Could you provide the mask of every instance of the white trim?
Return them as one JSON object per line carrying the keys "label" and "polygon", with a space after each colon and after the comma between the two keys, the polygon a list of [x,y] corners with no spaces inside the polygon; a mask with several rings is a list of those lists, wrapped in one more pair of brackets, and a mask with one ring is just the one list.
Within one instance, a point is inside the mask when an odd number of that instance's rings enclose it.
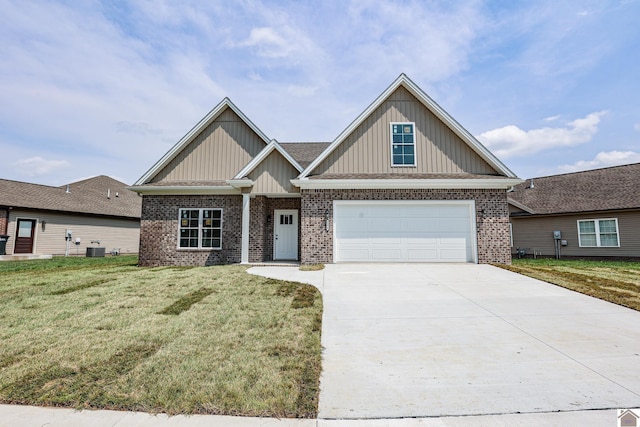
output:
{"label": "white trim", "polygon": [[243,194],[242,215],[241,250],[241,263],[246,265],[249,261],[249,244],[250,222],[250,194]]}
{"label": "white trim", "polygon": [[477,231],[475,200],[333,200],[332,210],[333,222],[332,220],[333,258],[332,262],[337,263],[337,244],[335,220],[336,205],[396,205],[400,204],[411,205],[468,205],[469,209],[471,248],[472,262],[478,264]]}
{"label": "white trim", "polygon": [[526,212],[530,214],[535,214],[535,212],[523,204],[516,201],[509,197],[507,197],[507,202],[513,206]]}
{"label": "white trim", "polygon": [[[177,246],[177,251],[201,251],[222,250],[223,240],[224,212],[224,208],[208,207],[204,208],[188,207],[183,207],[178,209]],[[202,235],[203,227],[202,222],[204,218],[202,214],[204,210],[220,211],[220,247],[202,247]],[[181,235],[180,237],[181,226],[180,221],[182,220],[181,213],[185,210],[199,210],[198,223],[198,247],[181,247],[180,243]],[[187,227],[187,229],[194,229],[191,227]],[[218,227],[214,227],[213,229],[218,229]]]}
{"label": "white trim", "polygon": [[246,188],[251,187],[254,185],[254,181],[253,181],[249,179],[235,179],[235,178],[231,180],[226,180],[227,184],[235,188]]}
{"label": "white trim", "polygon": [[225,186],[135,186],[127,187],[127,189],[138,193],[141,195],[210,195],[214,194],[227,195],[237,195],[241,194],[241,190],[230,185]]}
{"label": "white trim", "polygon": [[426,107],[449,127],[455,133],[464,141],[482,158],[499,172],[508,177],[516,178],[516,175],[452,117],[414,83],[403,73],[338,136],[300,175],[299,178],[305,178],[332,152],[394,92],[398,87],[403,86],[410,92]]}
{"label": "white trim", "polygon": [[[579,247],[584,248],[620,248],[620,238],[619,227],[617,218],[597,218],[595,219],[589,219],[577,220],[577,229],[578,235]],[[612,219],[615,223],[616,228],[617,246],[607,246],[601,245],[600,221],[611,221]],[[580,227],[580,222],[594,222],[595,228],[596,246],[591,246],[583,245],[581,236]]]}
{"label": "white trim", "polygon": [[140,178],[135,182],[134,186],[142,185],[148,182],[163,168],[181,152],[189,143],[193,141],[198,134],[208,126],[224,111],[226,107],[231,108],[264,142],[269,145],[269,139],[238,107],[234,105],[228,97],[226,97],[204,117],[185,135],[159,160]]}
{"label": "white trim", "polygon": [[274,138],[268,145],[241,170],[237,173],[233,180],[240,179],[245,177],[256,167],[264,160],[269,156],[274,149],[280,153],[299,173],[303,171],[303,167],[299,165],[297,161],[290,156]]}
{"label": "white trim", "polygon": [[[389,125],[390,148],[391,162],[390,166],[394,168],[399,167],[417,167],[417,158],[416,129],[415,122],[390,122]],[[394,144],[393,137],[393,125],[408,125],[412,125],[413,132],[413,136],[414,160],[413,164],[394,164],[394,157],[393,148]]]}
{"label": "white trim", "polygon": [[297,179],[291,180],[292,184],[302,189],[506,189],[514,185],[520,184],[524,181],[518,178],[510,179],[403,179],[328,179],[324,180],[320,179]]}

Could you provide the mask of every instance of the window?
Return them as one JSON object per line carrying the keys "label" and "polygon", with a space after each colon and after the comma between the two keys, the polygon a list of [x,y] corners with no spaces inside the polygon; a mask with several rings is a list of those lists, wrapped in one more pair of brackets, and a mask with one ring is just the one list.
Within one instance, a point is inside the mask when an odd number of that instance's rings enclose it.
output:
{"label": "window", "polygon": [[415,166],[415,140],[414,131],[415,127],[414,123],[391,123],[392,158],[392,166]]}
{"label": "window", "polygon": [[579,247],[619,247],[618,227],[617,218],[611,219],[578,220]]}
{"label": "window", "polygon": [[210,249],[221,249],[222,213],[222,209],[180,209],[179,232],[179,248]]}

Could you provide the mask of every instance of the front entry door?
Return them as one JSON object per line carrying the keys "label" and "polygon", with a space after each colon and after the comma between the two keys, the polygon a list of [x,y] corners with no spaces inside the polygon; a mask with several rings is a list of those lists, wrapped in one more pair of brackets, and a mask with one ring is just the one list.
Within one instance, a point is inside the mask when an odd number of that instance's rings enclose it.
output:
{"label": "front entry door", "polygon": [[274,230],[274,260],[298,260],[298,210],[274,210],[274,217],[275,221]]}
{"label": "front entry door", "polygon": [[14,248],[14,253],[33,253],[33,246],[36,223],[36,220],[30,219],[17,219],[17,235]]}

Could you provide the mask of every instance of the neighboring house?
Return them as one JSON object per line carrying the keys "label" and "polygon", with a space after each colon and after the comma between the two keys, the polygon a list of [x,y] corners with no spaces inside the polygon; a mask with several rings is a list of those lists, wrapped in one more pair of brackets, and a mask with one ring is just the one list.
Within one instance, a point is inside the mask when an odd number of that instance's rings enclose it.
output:
{"label": "neighboring house", "polygon": [[67,250],[66,231],[71,231],[69,254],[86,254],[86,247],[104,247],[107,252],[116,249],[123,253],[138,253],[141,203],[141,198],[135,193],[127,189],[127,185],[106,176],[99,176],[59,187],[54,187],[0,179],[0,234],[9,234],[6,251],[8,255],[30,254],[37,255],[64,255]]}
{"label": "neighboring house", "polygon": [[513,236],[512,251],[516,255],[519,248],[528,256],[556,256],[556,246],[553,231],[561,231],[558,248],[560,256],[581,257],[603,257],[640,258],[640,163],[545,177],[534,178],[514,187],[514,191],[508,193]]}
{"label": "neighboring house", "polygon": [[522,181],[407,77],[403,73],[331,143],[280,143],[270,139],[228,99],[223,100],[130,188],[143,195],[140,253],[140,265],[201,265],[278,260],[298,260],[304,263],[361,262],[510,262],[508,210],[506,190]]}

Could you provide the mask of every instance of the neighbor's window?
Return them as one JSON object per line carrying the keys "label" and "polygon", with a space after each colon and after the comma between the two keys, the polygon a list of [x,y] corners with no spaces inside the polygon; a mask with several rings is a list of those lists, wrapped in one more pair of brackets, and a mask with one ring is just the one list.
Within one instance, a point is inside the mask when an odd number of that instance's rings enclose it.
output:
{"label": "neighbor's window", "polygon": [[179,217],[179,248],[210,249],[221,249],[222,213],[222,209],[180,209]]}
{"label": "neighbor's window", "polygon": [[415,137],[414,133],[415,127],[415,123],[391,123],[392,158],[392,166],[415,166]]}
{"label": "neighbor's window", "polygon": [[617,218],[611,219],[578,220],[579,247],[619,247],[619,237]]}

